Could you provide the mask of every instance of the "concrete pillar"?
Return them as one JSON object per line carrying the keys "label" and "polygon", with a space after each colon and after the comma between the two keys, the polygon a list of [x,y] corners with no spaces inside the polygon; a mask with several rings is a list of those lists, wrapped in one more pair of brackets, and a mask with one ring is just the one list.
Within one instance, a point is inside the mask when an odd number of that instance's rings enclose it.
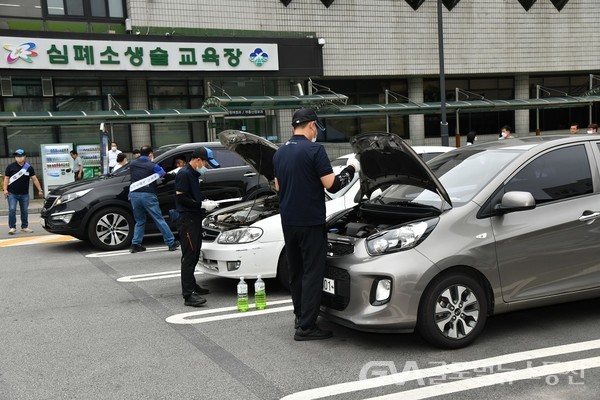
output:
{"label": "concrete pillar", "polygon": [[[409,115],[409,125],[410,141],[411,145],[424,145],[425,138],[424,115],[421,114],[417,115]],[[408,97],[411,101],[418,102],[423,102],[424,98],[423,88],[424,89],[422,77],[413,77],[408,79]]]}
{"label": "concrete pillar", "polygon": [[[529,136],[530,132],[529,124],[530,120],[530,114],[529,110],[515,110],[515,124],[514,131],[515,135],[520,137]],[[529,99],[529,74],[516,74],[515,77],[515,99]]]}
{"label": "concrete pillar", "polygon": [[[149,108],[148,103],[148,97],[146,79],[128,79],[129,109],[134,110],[145,110]],[[145,145],[151,145],[151,141],[150,124],[137,124],[131,124],[132,144],[132,148],[139,148]]]}
{"label": "concrete pillar", "polygon": [[[291,125],[292,116],[296,109],[283,109],[275,111],[276,125],[277,131],[273,133],[278,136],[278,143],[284,143],[291,137],[293,132]],[[297,91],[292,91],[292,86],[294,83],[289,80],[282,79],[277,81],[277,93],[282,96],[287,95],[298,95]],[[306,90],[304,94],[307,94]]]}

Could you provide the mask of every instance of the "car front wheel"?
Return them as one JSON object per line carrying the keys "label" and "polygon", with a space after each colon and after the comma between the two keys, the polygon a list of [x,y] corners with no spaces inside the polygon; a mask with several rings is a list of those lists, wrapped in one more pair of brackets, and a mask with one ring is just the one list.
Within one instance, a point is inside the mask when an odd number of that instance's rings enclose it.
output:
{"label": "car front wheel", "polygon": [[100,210],[93,215],[88,225],[88,236],[89,240],[94,247],[103,250],[118,250],[123,249],[129,246],[133,237],[134,220],[129,212],[120,208],[114,207]]}
{"label": "car front wheel", "polygon": [[467,346],[473,342],[482,331],[487,320],[488,306],[486,295],[481,283],[470,275],[459,273],[457,274],[448,274],[435,279],[424,292],[419,309],[417,324],[417,330],[424,339],[435,346],[448,349],[455,349]]}

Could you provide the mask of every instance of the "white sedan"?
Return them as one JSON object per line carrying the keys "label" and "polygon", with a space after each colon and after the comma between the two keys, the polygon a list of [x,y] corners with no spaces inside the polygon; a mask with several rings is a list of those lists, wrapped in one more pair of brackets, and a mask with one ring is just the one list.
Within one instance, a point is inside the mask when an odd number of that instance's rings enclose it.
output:
{"label": "white sedan", "polygon": [[[264,279],[277,277],[285,288],[289,285],[286,259],[284,249],[284,242],[279,211],[279,202],[277,194],[221,209],[209,215],[203,222],[203,235],[202,252],[199,265],[201,271],[208,274],[228,278],[238,279],[241,277],[254,278],[260,274]],[[258,171],[272,181],[272,157],[278,147],[264,139],[245,132],[231,130],[222,132],[219,136],[222,143],[229,149],[236,152]],[[355,198],[361,187],[356,173],[351,183],[335,194],[325,191],[327,216],[357,204]],[[430,146],[414,146],[415,151],[423,156],[437,155],[453,149],[452,147]],[[332,161],[332,167],[337,175],[346,165],[348,159],[355,154],[347,154]]]}

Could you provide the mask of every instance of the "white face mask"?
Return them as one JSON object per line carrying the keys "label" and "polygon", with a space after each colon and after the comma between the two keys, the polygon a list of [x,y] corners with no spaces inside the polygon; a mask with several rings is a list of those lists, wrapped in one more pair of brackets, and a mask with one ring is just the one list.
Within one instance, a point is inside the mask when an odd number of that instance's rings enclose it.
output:
{"label": "white face mask", "polygon": [[116,153],[117,147],[111,147],[111,149],[114,153],[115,151]]}
{"label": "white face mask", "polygon": [[311,141],[314,142],[316,142],[319,130],[316,127],[316,123],[315,126],[315,135],[312,139]]}
{"label": "white face mask", "polygon": [[506,138],[507,137],[507,133],[503,131],[501,134],[502,139],[503,138]]}
{"label": "white face mask", "polygon": [[595,133],[591,130],[588,130],[587,133],[588,134],[592,134]]}
{"label": "white face mask", "polygon": [[16,162],[20,163],[24,161],[25,159],[25,157],[15,157]]}

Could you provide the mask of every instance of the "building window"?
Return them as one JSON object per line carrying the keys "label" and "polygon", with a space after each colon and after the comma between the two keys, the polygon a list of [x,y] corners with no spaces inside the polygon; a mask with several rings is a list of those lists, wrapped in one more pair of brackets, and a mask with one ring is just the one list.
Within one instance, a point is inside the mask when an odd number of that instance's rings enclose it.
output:
{"label": "building window", "polygon": [[[537,127],[542,131],[555,131],[555,133],[561,133],[568,134],[571,124],[578,124],[580,131],[585,132],[588,123],[598,121],[600,117],[600,109],[595,102],[592,111],[592,121],[589,121],[589,108],[587,105],[582,107],[573,107],[558,109],[540,109],[539,113],[535,110],[530,110],[530,130],[535,131]],[[588,90],[589,84],[589,75],[564,75],[560,76],[530,76],[530,98],[536,98],[537,94],[537,85],[541,86],[540,97],[564,97],[565,95],[572,96],[581,96]],[[538,115],[539,117],[539,127],[537,126]]]}
{"label": "building window", "polygon": [[34,18],[42,18],[42,13],[41,0],[3,0],[0,5],[0,17],[11,17]]}
{"label": "building window", "polygon": [[84,20],[113,19],[123,19],[125,14],[124,0],[45,0],[44,4],[45,15],[50,18],[57,17],[63,17],[71,19]]}

